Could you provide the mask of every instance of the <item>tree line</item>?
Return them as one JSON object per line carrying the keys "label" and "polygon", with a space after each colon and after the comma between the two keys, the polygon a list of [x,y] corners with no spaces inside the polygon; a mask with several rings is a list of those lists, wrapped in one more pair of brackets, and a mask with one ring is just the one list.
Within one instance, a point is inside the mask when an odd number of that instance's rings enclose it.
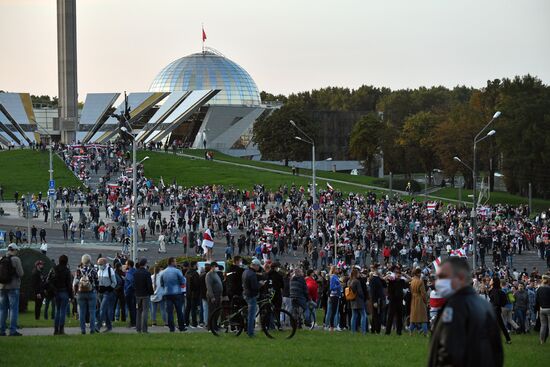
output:
{"label": "tree line", "polygon": [[501,111],[501,115],[487,130],[496,129],[496,134],[477,145],[478,177],[488,177],[492,189],[495,172],[503,173],[508,192],[525,195],[531,182],[534,196],[550,198],[550,87],[534,76],[526,75],[487,81],[486,87],[476,88],[457,86],[451,89],[442,86],[426,88],[392,90],[365,85],[357,89],[331,87],[283,96],[261,92],[262,101],[277,100],[284,103],[283,107],[255,124],[254,138],[264,158],[277,160],[288,159],[310,159],[309,147],[294,139],[294,134],[287,120],[293,119],[314,137],[324,133],[308,117],[308,111],[363,111],[364,115],[353,127],[349,139],[350,156],[362,161],[368,171],[378,154],[383,153],[385,171],[404,174],[423,172],[430,178],[434,170],[441,169],[452,181],[458,173],[464,177],[466,187],[472,188],[472,175],[469,169],[452,158],[458,156],[468,166],[473,166],[473,141],[475,136],[492,117],[496,111]]}

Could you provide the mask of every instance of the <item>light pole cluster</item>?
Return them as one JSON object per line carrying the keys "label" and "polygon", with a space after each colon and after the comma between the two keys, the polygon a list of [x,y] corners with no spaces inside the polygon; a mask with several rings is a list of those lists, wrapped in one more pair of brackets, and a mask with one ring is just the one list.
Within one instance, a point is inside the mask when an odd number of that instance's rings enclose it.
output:
{"label": "light pole cluster", "polygon": [[500,116],[501,112],[497,111],[489,122],[478,132],[473,141],[473,161],[472,168],[465,163],[457,156],[454,157],[454,160],[462,164],[471,171],[473,180],[473,193],[471,218],[473,231],[473,245],[472,266],[474,271],[475,271],[477,263],[476,264],[477,250],[477,156],[477,143],[478,143],[496,134],[496,130],[491,130],[486,134],[484,136],[480,137],[493,121]]}
{"label": "light pole cluster", "polygon": [[312,231],[314,235],[314,241],[316,241],[318,233],[317,230],[317,208],[316,183],[316,176],[315,153],[315,143],[314,139],[307,134],[292,120],[290,120],[290,124],[298,130],[299,132],[305,136],[305,138],[299,136],[295,136],[295,139],[310,144],[312,147],[312,187],[311,191],[312,195],[312,205],[313,209],[312,220]]}
{"label": "light pole cluster", "polygon": [[127,136],[129,136],[132,142],[133,159],[132,160],[132,176],[133,180],[132,184],[133,190],[132,196],[133,198],[132,207],[133,219],[132,223],[133,227],[132,232],[132,259],[136,264],[137,260],[137,254],[138,250],[137,245],[137,186],[137,166],[149,158],[148,155],[138,163],[137,160],[137,143],[134,135],[130,133],[126,127],[121,127],[121,130],[126,133]]}

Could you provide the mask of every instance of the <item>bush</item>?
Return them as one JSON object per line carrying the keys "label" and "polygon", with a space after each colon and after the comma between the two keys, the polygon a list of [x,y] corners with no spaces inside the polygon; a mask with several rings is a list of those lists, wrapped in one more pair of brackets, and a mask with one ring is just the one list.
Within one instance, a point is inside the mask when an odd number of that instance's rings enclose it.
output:
{"label": "bush", "polygon": [[[422,186],[417,180],[397,179],[393,178],[392,189],[402,191],[406,191],[407,185],[409,181],[411,184],[411,188],[413,192],[418,192],[422,191]],[[383,187],[385,188],[389,188],[389,179],[377,179],[374,181],[374,185]]]}
{"label": "bush", "polygon": [[31,275],[34,269],[34,265],[36,261],[41,260],[44,262],[43,274],[47,274],[49,272],[53,265],[52,261],[47,256],[36,250],[26,248],[20,250],[17,256],[21,259],[24,274],[21,282],[20,297],[20,312],[26,312],[27,310],[28,301],[34,299],[33,290],[31,284]]}

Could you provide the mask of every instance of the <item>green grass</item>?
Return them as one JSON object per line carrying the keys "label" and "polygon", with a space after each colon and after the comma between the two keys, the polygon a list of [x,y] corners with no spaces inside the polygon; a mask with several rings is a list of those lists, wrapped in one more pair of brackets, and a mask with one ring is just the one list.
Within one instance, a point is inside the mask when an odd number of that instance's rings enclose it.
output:
{"label": "green grass", "polygon": [[[281,165],[259,161],[245,159],[231,156],[215,151],[214,156],[215,160],[225,161],[272,169],[288,172],[292,172],[292,168]],[[355,183],[367,185],[375,185],[376,177],[365,176],[361,175],[355,176],[340,172],[332,172],[316,170],[316,176],[324,178],[342,180]],[[203,158],[205,150],[199,149],[185,149],[183,153]],[[312,175],[312,170],[300,168],[299,173],[305,175]]]}
{"label": "green grass", "polygon": [[[6,366],[34,366],[39,359],[42,366],[116,366],[129,365],[152,366],[248,366],[252,365],[275,366],[425,366],[428,359],[429,339],[419,336],[352,335],[348,332],[337,333],[300,331],[292,340],[269,340],[262,334],[253,339],[244,336],[220,340],[211,334],[203,333],[147,334],[110,334],[67,336],[58,337],[46,336],[11,338],[0,338],[0,345],[2,364]],[[513,345],[505,345],[505,366],[546,366],[550,357],[548,345],[541,346],[534,335],[513,337]]]}
{"label": "green grass", "polygon": [[[528,198],[503,192],[491,192],[489,200],[489,204],[498,204],[496,203],[508,204],[516,206],[522,204],[528,204]],[[458,190],[457,188],[453,188],[447,187],[448,188],[443,188],[433,193],[434,196],[438,196],[450,199],[459,199]],[[533,212],[539,212],[550,208],[550,200],[537,199],[532,198]],[[472,194],[472,190],[462,190],[462,200],[465,202],[472,202],[472,198],[467,196]]]}
{"label": "green grass", "polygon": [[[4,200],[13,200],[14,192],[18,191],[19,195],[42,192],[45,196],[47,194],[49,181],[49,151],[44,152],[28,150],[14,150],[0,152],[0,184],[4,189]],[[65,165],[59,157],[54,155],[54,178],[56,182],[56,187],[64,186],[77,187],[82,184]]]}
{"label": "green grass", "polygon": [[[157,180],[162,176],[165,184],[171,184],[175,178],[178,184],[184,186],[191,186],[212,184],[243,189],[251,189],[256,184],[263,184],[270,189],[276,189],[285,184],[289,186],[293,184],[305,186],[311,182],[310,177],[294,176],[282,173],[271,172],[225,164],[217,161],[207,161],[201,158],[194,159],[156,152],[139,152],[140,159],[147,155],[152,158],[144,162],[145,174]],[[364,192],[369,190],[354,185],[331,183],[333,187],[344,192]],[[325,190],[327,181],[321,178],[317,180],[317,187]],[[240,163],[249,163],[240,159]]]}

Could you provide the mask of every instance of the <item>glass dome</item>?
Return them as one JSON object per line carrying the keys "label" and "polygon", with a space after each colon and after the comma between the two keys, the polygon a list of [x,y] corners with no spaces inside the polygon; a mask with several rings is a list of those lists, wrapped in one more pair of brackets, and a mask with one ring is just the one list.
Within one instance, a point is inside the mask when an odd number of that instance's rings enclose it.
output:
{"label": "glass dome", "polygon": [[218,89],[222,90],[208,104],[215,105],[225,105],[256,106],[261,104],[259,91],[255,83],[248,73],[236,63],[219,54],[209,50],[203,52],[192,54],[174,61],[161,70],[150,86],[149,91],[154,92],[186,91],[191,90]]}

